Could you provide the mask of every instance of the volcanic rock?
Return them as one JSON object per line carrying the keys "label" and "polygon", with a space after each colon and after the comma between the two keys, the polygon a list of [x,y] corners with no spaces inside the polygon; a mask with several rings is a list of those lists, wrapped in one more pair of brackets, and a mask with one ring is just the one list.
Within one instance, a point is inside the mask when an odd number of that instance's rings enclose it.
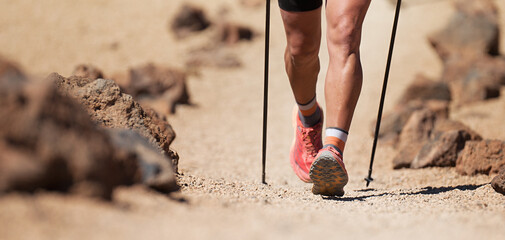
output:
{"label": "volcanic rock", "polygon": [[254,36],[254,32],[248,27],[239,25],[232,23],[227,22],[220,24],[217,27],[218,31],[218,42],[224,43],[228,45],[232,45],[240,41],[248,41],[252,40]]}
{"label": "volcanic rock", "polygon": [[461,154],[457,160],[456,165],[456,169],[459,174],[466,175],[484,174],[497,173],[501,168],[505,166],[505,142],[498,140],[485,140],[481,141],[470,141],[466,142],[465,146]]}
{"label": "volcanic rock", "polygon": [[393,169],[411,168],[410,167],[412,162],[415,157],[419,152],[423,145],[422,143],[418,144],[417,144],[411,148],[401,148],[398,152],[393,160]]}
{"label": "volcanic rock", "polygon": [[454,131],[444,132],[437,137],[433,140],[425,144],[421,149],[415,158],[412,162],[410,167],[417,168],[439,166],[445,167],[446,166],[454,166],[458,155],[459,151],[463,149],[466,140],[469,140],[469,134],[463,131],[458,131]]}
{"label": "volcanic rock", "polygon": [[449,120],[436,121],[437,122],[434,130],[430,137],[430,141],[424,144],[424,145],[412,162],[410,167],[414,168],[433,167],[450,167],[455,166],[459,154],[465,145],[466,141],[473,140],[482,140],[481,136],[460,122]]}
{"label": "volcanic rock", "polygon": [[413,82],[409,85],[403,94],[399,99],[400,99],[399,105],[403,104],[408,103],[414,100],[430,100],[451,101],[451,93],[448,84],[445,82],[432,80],[421,74],[418,74],[415,78]]}
{"label": "volcanic rock", "polygon": [[[379,134],[379,138],[381,142],[389,145],[396,146],[399,138],[399,136],[408,120],[414,112],[420,110],[424,109],[428,109],[436,115],[436,118],[443,119],[449,118],[448,117],[449,106],[447,101],[429,100],[426,101],[417,99],[419,100],[412,100],[406,103],[400,103],[396,105],[394,109],[390,112],[385,114],[382,119],[381,124],[381,128]],[[373,136],[375,129],[375,123],[374,121],[371,127]]]}
{"label": "volcanic rock", "polygon": [[[160,95],[175,86],[179,89],[176,91],[182,92],[185,88],[185,75],[183,72],[168,68],[157,66],[152,63],[147,64],[131,68],[129,69],[129,80],[130,82],[126,89],[127,93],[135,97],[142,97],[142,95]],[[180,100],[187,102],[188,98],[186,94],[185,98]]]}
{"label": "volcanic rock", "polygon": [[500,97],[500,85],[505,83],[505,58],[499,55],[499,18],[496,5],[490,0],[477,1],[471,0],[457,0],[455,6],[457,11],[446,28],[432,35],[429,39],[435,49],[444,63],[444,69],[441,80],[449,85],[454,106],[458,107],[473,102]]}
{"label": "volcanic rock", "polygon": [[186,74],[181,71],[165,67],[157,66],[151,63],[150,63],[136,67],[130,68],[128,76],[126,80],[121,81],[121,87],[126,93],[131,95],[143,105],[151,107],[161,114],[175,113],[176,104],[189,104],[189,95],[186,83]]}
{"label": "volcanic rock", "polygon": [[491,183],[491,185],[495,191],[504,195],[505,195],[505,167],[502,167],[501,171],[499,173],[496,177],[494,177]]}
{"label": "volcanic rock", "polygon": [[174,33],[177,38],[183,38],[189,35],[194,32],[202,31],[209,27],[210,23],[205,14],[203,10],[199,8],[187,5],[184,5],[181,9],[176,15],[175,19],[171,22],[170,27]]}
{"label": "volcanic rock", "polygon": [[159,149],[155,147],[142,136],[136,132],[130,129],[107,129],[111,136],[112,141],[116,147],[130,154],[135,155],[142,173],[142,182],[153,189],[166,193],[178,190],[179,188],[176,182],[172,165],[168,157],[160,153]]}
{"label": "volcanic rock", "polygon": [[95,80],[100,78],[104,78],[104,76],[101,70],[92,65],[85,64],[81,64],[76,67],[72,75],[75,76],[79,77],[88,78]]}
{"label": "volcanic rock", "polygon": [[5,81],[5,78],[0,78],[2,88],[11,85],[7,91],[2,91],[0,97],[0,153],[0,192],[21,191],[33,192],[39,189],[44,189],[75,193],[80,195],[110,198],[112,189],[120,185],[129,185],[139,181],[140,173],[135,157],[123,151],[117,151],[111,142],[107,133],[96,127],[85,110],[72,99],[62,94],[50,82],[35,82]]}
{"label": "volcanic rock", "polygon": [[499,34],[498,13],[497,8],[492,0],[482,0],[478,1],[472,0],[459,0],[455,2],[456,13],[451,19],[449,23],[445,28],[429,37],[429,40],[437,52],[440,57],[444,62],[456,58],[480,56],[489,54],[495,56],[499,54]]}
{"label": "volcanic rock", "polygon": [[14,83],[21,81],[26,81],[27,77],[26,76],[16,64],[5,59],[0,56],[0,84],[4,84],[5,85],[0,85],[0,92],[3,88],[5,90],[14,85],[17,85]]}
{"label": "volcanic rock", "polygon": [[479,57],[462,59],[447,62],[444,67],[444,71],[442,76],[442,80],[450,85],[451,89],[452,97],[456,105],[459,106],[469,103],[499,97],[501,85],[505,82],[505,58],[501,57],[496,57],[483,56]]}
{"label": "volcanic rock", "polygon": [[[85,78],[73,76],[69,78],[63,77],[53,72],[48,78],[49,81],[53,81],[61,92],[76,99],[84,105],[95,122],[102,126],[110,128],[122,128],[133,129],[138,132],[156,146],[169,157],[178,156],[168,148],[175,137],[175,133],[169,123],[163,120],[153,111],[145,111],[138,103],[134,101],[132,96],[121,92],[119,87],[114,81],[102,79],[93,80],[89,78]],[[172,159],[174,166],[174,170],[177,170],[178,159]]]}
{"label": "volcanic rock", "polygon": [[[448,84],[444,82],[432,80],[419,73],[414,80],[406,89],[400,98],[400,100],[392,111],[385,114],[382,119],[379,137],[384,144],[396,146],[401,131],[413,112],[423,109],[429,109],[435,112],[438,118],[448,118],[449,101],[451,100],[451,95]],[[375,121],[371,127],[373,136],[375,130]]]}
{"label": "volcanic rock", "polygon": [[405,125],[400,135],[399,140],[399,151],[393,160],[393,168],[398,169],[402,168],[409,167],[411,163],[426,142],[428,142],[430,135],[433,130],[435,126],[436,119],[436,115],[434,112],[427,109],[423,109],[414,112],[409,119]]}

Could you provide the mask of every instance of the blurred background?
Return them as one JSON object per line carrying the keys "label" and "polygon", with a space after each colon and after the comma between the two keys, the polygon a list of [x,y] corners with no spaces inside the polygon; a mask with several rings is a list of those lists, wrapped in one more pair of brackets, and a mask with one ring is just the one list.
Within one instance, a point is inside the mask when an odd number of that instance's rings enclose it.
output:
{"label": "blurred background", "polygon": [[[340,236],[350,238],[374,237],[379,239],[395,237],[469,239],[483,236],[487,239],[498,239],[505,234],[502,224],[505,220],[504,198],[489,184],[505,164],[503,153],[489,157],[489,165],[481,166],[466,159],[483,159],[464,152],[460,144],[450,160],[442,149],[457,148],[441,144],[440,136],[450,130],[467,131],[463,141],[457,137],[456,145],[469,140],[495,141],[474,152],[485,152],[489,148],[504,153],[505,127],[505,60],[504,56],[505,1],[403,0],[385,106],[385,116],[374,171],[375,181],[369,190],[364,188],[373,137],[372,132],[378,106],[396,2],[392,0],[373,0],[364,23],[361,50],[364,81],[346,149],[346,165],[351,176],[344,199],[323,199],[310,193],[310,186],[299,181],[289,166],[288,155],[292,139],[291,114],[294,101],[284,69],[285,36],[276,0],[272,1],[270,65],[270,83],[267,158],[267,185],[261,184],[261,133],[262,128],[265,0],[142,0],[0,0],[0,57],[34,81],[54,81],[88,110],[94,123],[105,128],[132,128],[148,139],[171,162],[177,174],[155,175],[149,181],[149,169],[142,161],[127,183],[114,185],[103,201],[87,195],[97,195],[81,189],[78,183],[62,191],[44,187],[33,187],[28,190],[0,187],[0,239],[104,239],[171,238],[265,239]],[[100,95],[93,101],[95,88],[81,88],[83,81],[94,86],[111,85],[100,90],[112,96],[115,91],[125,93],[115,100],[124,107],[101,112],[101,108],[109,108],[107,96]],[[318,99],[324,107],[323,83],[328,61],[325,37],[320,48],[321,70],[318,85]],[[443,127],[421,132],[428,117],[451,120]],[[14,155],[0,159],[3,175],[14,172]],[[10,114],[13,108],[3,106],[2,124],[18,122],[17,116],[34,116]],[[144,114],[133,122],[129,107],[138,103]],[[436,160],[422,160],[421,148],[440,157]],[[112,149],[120,149],[128,135],[118,135]],[[10,144],[7,130],[3,131],[0,149]],[[78,153],[87,156],[98,147],[91,145]],[[414,134],[409,135],[401,133],[408,125]],[[69,153],[81,145],[72,142]],[[171,169],[157,161],[159,169]],[[100,77],[114,82],[96,82]],[[3,93],[13,90],[1,85]],[[411,137],[419,132],[425,139]],[[86,131],[81,129],[76,136],[84,136]],[[126,149],[137,149],[137,145],[127,145]],[[43,153],[34,150],[33,159]],[[72,80],[71,75],[88,79]],[[326,26],[323,13],[323,37]]]}

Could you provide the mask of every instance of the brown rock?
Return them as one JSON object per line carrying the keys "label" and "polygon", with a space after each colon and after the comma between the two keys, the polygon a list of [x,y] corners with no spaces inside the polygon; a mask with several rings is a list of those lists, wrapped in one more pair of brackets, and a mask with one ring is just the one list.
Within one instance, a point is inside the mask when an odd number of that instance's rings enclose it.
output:
{"label": "brown rock", "polygon": [[[437,127],[435,127],[435,132],[431,140],[423,146],[411,164],[411,168],[436,167],[448,167],[455,166],[459,153],[464,147],[466,141],[473,140],[481,140],[482,138],[476,133],[464,126],[463,126],[458,129],[457,125],[464,125],[460,123],[454,123],[456,130],[450,130],[438,131]],[[451,120],[442,121],[447,125],[450,125]]]}
{"label": "brown rock", "polygon": [[466,142],[465,146],[458,159],[456,163],[456,169],[459,174],[466,175],[484,174],[497,173],[501,168],[505,166],[505,142],[498,140],[484,140],[482,141],[470,141]]}
{"label": "brown rock", "polygon": [[499,36],[498,13],[497,8],[492,0],[483,0],[479,1],[471,0],[458,0],[455,5],[457,11],[448,24],[444,29],[431,35],[428,39],[444,62],[450,59],[460,58],[463,56],[478,56],[490,54],[495,55],[499,55]]}
{"label": "brown rock", "polygon": [[444,63],[444,69],[442,77],[442,81],[448,83],[451,90],[451,95],[456,107],[466,104],[487,99],[496,98],[500,96],[500,85],[505,83],[505,58],[499,55],[499,18],[496,5],[490,0],[477,1],[471,0],[457,0],[456,5],[457,11],[446,28],[436,33],[429,38],[435,49],[439,54]]}
{"label": "brown rock", "polygon": [[104,76],[101,70],[92,65],[82,64],[80,65],[79,65],[74,69],[73,76],[81,77],[85,78],[89,78],[95,80],[99,78],[104,78]]}
{"label": "brown rock", "polygon": [[449,104],[447,101],[431,100],[426,100],[428,101],[423,101],[425,109],[427,109],[435,114],[435,117],[438,119],[448,119],[449,115]]}
{"label": "brown rock", "polygon": [[399,105],[403,104],[408,103],[414,100],[430,100],[451,101],[451,93],[448,84],[444,82],[432,80],[421,74],[418,74],[413,81],[407,88],[400,99]]}
{"label": "brown rock", "polygon": [[226,22],[217,26],[218,30],[218,41],[222,43],[224,43],[228,45],[232,45],[240,41],[248,41],[252,40],[255,34],[254,33],[249,27],[239,25],[232,23]]}
{"label": "brown rock", "polygon": [[157,112],[163,114],[175,113],[177,103],[178,104],[190,104],[186,81],[186,73],[181,71],[169,68],[157,66],[151,63],[131,68],[127,74],[118,73],[113,75],[112,79],[120,86],[122,91],[133,96],[144,108],[151,108]]}
{"label": "brown rock", "polygon": [[171,22],[170,27],[173,32],[177,38],[182,38],[186,37],[192,33],[202,31],[209,27],[210,23],[205,14],[203,10],[194,6],[184,5],[181,9],[176,15],[175,19]]}
{"label": "brown rock", "polygon": [[504,195],[505,195],[505,167],[502,167],[501,171],[499,173],[496,177],[494,177],[491,183],[491,185],[495,191]]}
{"label": "brown rock", "polygon": [[447,62],[444,67],[444,71],[442,76],[442,80],[450,85],[452,96],[456,106],[460,106],[464,104],[500,97],[500,86],[505,80],[505,59],[501,57],[494,57],[482,56],[477,58],[464,58]]}
{"label": "brown rock", "polygon": [[[182,89],[185,85],[184,85],[186,76],[183,72],[176,70],[168,68],[157,66],[152,63],[147,64],[131,68],[129,71],[130,83],[127,89],[129,94],[135,97],[142,97],[142,95],[160,95],[169,89],[174,88],[172,87],[177,86]],[[186,95],[186,99],[182,99],[181,101],[188,101],[187,97]]]}
{"label": "brown rock", "polygon": [[150,144],[147,140],[136,132],[130,129],[107,129],[115,146],[123,151],[136,156],[140,168],[142,172],[142,182],[153,189],[166,193],[178,190],[179,186],[177,185],[172,164],[168,157],[160,153],[159,149]]}
{"label": "brown rock", "polygon": [[[110,198],[112,189],[116,186],[132,184],[139,181],[140,174],[135,157],[122,151],[117,151],[111,142],[107,133],[96,127],[84,109],[72,99],[61,94],[50,82],[37,82],[21,83],[17,82],[0,96],[0,150],[0,192],[19,191],[26,191],[31,192],[42,189],[70,192],[82,195]],[[1,80],[1,86],[9,86],[8,81]]]}
{"label": "brown rock", "polygon": [[147,117],[146,119],[150,119],[149,126],[152,135],[156,137],[157,141],[157,145],[161,148],[166,156],[170,159],[172,163],[172,167],[175,173],[179,172],[178,171],[179,156],[176,152],[170,149],[171,144],[175,138],[176,135],[171,126],[167,121],[165,117],[161,117],[152,109],[147,107],[143,107],[144,111]]}
{"label": "brown rock", "polygon": [[142,104],[153,108],[158,112],[165,114],[170,113],[175,113],[175,108],[176,104],[189,104],[189,95],[186,83],[186,74],[180,71],[173,69],[157,66],[151,63],[133,68],[129,70],[128,80],[122,82],[127,84],[121,86],[124,91],[132,96]]}
{"label": "brown rock", "polygon": [[479,134],[464,124],[460,122],[455,120],[445,119],[439,119],[436,123],[434,131],[435,134],[432,136],[437,137],[435,135],[451,131],[462,131],[466,132],[470,135],[472,140],[482,140]]}
{"label": "brown rock", "polygon": [[[73,76],[69,78],[65,78],[53,72],[48,78],[49,81],[54,81],[60,91],[76,99],[84,105],[93,120],[104,127],[113,128],[122,128],[133,129],[145,137],[152,143],[159,147],[168,157],[177,156],[168,148],[175,137],[175,133],[169,123],[163,120],[153,111],[145,111],[138,103],[134,101],[132,96],[122,93],[118,85],[112,80],[99,79],[95,80]],[[174,169],[177,169],[177,159],[173,159]]]}
{"label": "brown rock", "polygon": [[[385,114],[382,118],[379,134],[379,138],[381,142],[385,144],[390,145],[396,146],[400,134],[405,124],[408,120],[414,111],[419,110],[423,108],[423,103],[419,101],[414,103],[407,103],[409,104],[399,106],[397,105],[394,110]],[[371,135],[374,136],[375,132],[376,122],[374,121],[371,125]]]}
{"label": "brown rock", "polygon": [[409,167],[411,163],[423,146],[428,141],[431,134],[435,126],[436,118],[436,113],[427,109],[423,109],[414,112],[409,119],[405,125],[400,135],[399,140],[399,151],[393,160],[393,168],[396,169],[407,167]]}
{"label": "brown rock", "polygon": [[[385,114],[382,119],[381,123],[381,127],[379,135],[380,142],[390,145],[396,146],[400,134],[406,123],[409,119],[413,112],[424,109],[428,109],[433,112],[436,116],[436,118],[443,119],[448,118],[448,111],[449,107],[448,102],[444,101],[432,100],[422,101],[424,100],[413,100],[403,104],[398,104],[393,111]],[[375,122],[373,122],[372,128],[372,137],[375,130]]]}
{"label": "brown rock", "polygon": [[419,152],[422,147],[422,144],[417,144],[411,148],[404,148],[400,149],[393,160],[393,169],[395,169],[410,168],[412,162],[415,157]]}
{"label": "brown rock", "polygon": [[468,140],[481,140],[480,135],[460,122],[447,119],[447,114],[440,115],[435,112],[433,107],[429,109],[420,110],[416,112],[417,116],[413,115],[406,126],[406,130],[402,132],[398,155],[393,160],[395,169],[408,167],[417,168],[438,166],[439,167],[454,166],[456,162],[458,155]]}
{"label": "brown rock", "polygon": [[6,89],[10,87],[12,87],[12,83],[14,82],[21,81],[26,81],[27,77],[26,76],[16,64],[5,59],[0,56],[0,84],[6,84],[4,85],[0,85],[0,90],[2,89]]}

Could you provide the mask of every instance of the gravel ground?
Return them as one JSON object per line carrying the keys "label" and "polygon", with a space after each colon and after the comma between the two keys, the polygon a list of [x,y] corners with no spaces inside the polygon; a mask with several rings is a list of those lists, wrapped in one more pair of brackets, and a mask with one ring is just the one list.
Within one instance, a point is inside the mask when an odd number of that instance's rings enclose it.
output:
{"label": "gravel ground", "polygon": [[[505,196],[496,193],[489,184],[493,176],[460,176],[451,168],[439,168],[392,170],[393,149],[379,143],[374,170],[375,181],[366,189],[363,179],[367,173],[371,146],[370,125],[376,115],[394,9],[389,0],[373,0],[364,25],[362,52],[365,80],[347,145],[345,159],[350,178],[343,198],[324,198],[312,195],[309,184],[302,183],[291,171],[288,160],[288,151],[292,140],[291,111],[294,103],[284,71],[282,59],[285,43],[282,26],[275,1],[272,10],[271,71],[267,158],[267,185],[261,184],[261,140],[263,73],[263,35],[259,34],[252,42],[242,43],[232,47],[243,63],[243,67],[236,69],[203,68],[188,81],[193,105],[178,107],[176,115],[167,116],[178,136],[172,147],[180,154],[180,176],[181,192],[165,196],[138,186],[116,189],[113,203],[41,191],[31,195],[14,193],[0,197],[0,239],[280,239],[300,239],[330,237],[387,239],[396,238],[423,239],[503,239],[505,235]],[[124,71],[130,66],[150,61],[182,68],[186,51],[202,45],[210,37],[206,33],[178,42],[167,30],[167,22],[184,1],[204,7],[212,19],[221,16],[223,6],[228,9],[224,18],[250,26],[258,32],[262,32],[264,21],[263,8],[244,8],[235,0],[204,1],[198,0],[147,1],[141,4],[132,0],[43,1],[27,0],[0,0],[0,53],[21,65],[26,71],[40,77],[55,71],[67,77],[78,63],[91,63],[103,69],[105,73]],[[449,1],[406,1],[400,21],[385,110],[391,109],[415,74],[421,72],[431,77],[437,77],[442,70],[440,62],[425,40],[427,34],[443,26],[452,13]],[[487,138],[505,140],[505,97],[451,111],[451,117],[464,122]],[[321,55],[322,69],[326,68],[328,61],[324,40]],[[318,93],[322,105],[324,74],[320,74]],[[501,11],[505,12],[505,1],[496,1]],[[501,17],[502,33],[505,29],[504,12]]]}

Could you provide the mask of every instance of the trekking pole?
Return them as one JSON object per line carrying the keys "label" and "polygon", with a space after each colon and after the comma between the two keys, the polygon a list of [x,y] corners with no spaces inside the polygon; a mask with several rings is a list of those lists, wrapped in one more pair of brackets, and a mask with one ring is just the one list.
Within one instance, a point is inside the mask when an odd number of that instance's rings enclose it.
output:
{"label": "trekking pole", "polygon": [[372,148],[370,164],[368,173],[368,177],[365,178],[366,184],[367,188],[372,180],[373,182],[372,173],[373,165],[375,153],[380,127],[381,121],[384,102],[386,93],[387,85],[390,69],[396,33],[398,21],[401,5],[401,0],[397,0],[397,2],[394,20],[388,55],[384,78],[382,92],[379,107],[375,130],[374,139]]}
{"label": "trekking pole", "polygon": [[266,9],[265,42],[265,57],[264,64],[265,62],[264,71],[264,89],[263,120],[263,130],[262,153],[262,184],[266,184],[266,154],[267,132],[267,126],[268,104],[268,86],[269,52],[269,44],[270,22],[270,0],[266,0]]}

